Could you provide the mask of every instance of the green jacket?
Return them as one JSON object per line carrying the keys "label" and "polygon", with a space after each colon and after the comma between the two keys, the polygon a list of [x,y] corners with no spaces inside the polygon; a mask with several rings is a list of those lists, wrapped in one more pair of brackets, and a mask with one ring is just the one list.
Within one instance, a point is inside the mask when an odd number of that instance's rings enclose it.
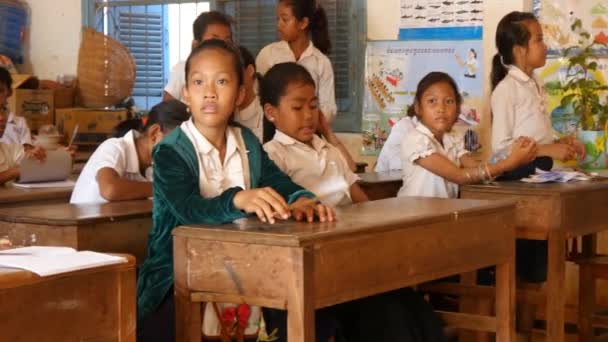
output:
{"label": "green jacket", "polygon": [[[178,127],[161,141],[153,150],[154,170],[153,199],[153,226],[148,239],[148,257],[140,268],[137,284],[137,316],[139,324],[151,313],[155,311],[173,285],[173,248],[171,231],[175,226],[195,224],[209,224],[216,225],[228,223],[248,215],[233,205],[233,196],[243,188],[237,187],[229,188],[219,196],[212,198],[205,198],[200,195],[199,182],[199,169],[197,157],[193,144],[180,128]],[[265,187],[270,186],[284,197],[290,203],[301,196],[313,197],[314,195],[291,181],[268,157],[254,134],[246,128],[240,128],[248,153],[251,188]]]}

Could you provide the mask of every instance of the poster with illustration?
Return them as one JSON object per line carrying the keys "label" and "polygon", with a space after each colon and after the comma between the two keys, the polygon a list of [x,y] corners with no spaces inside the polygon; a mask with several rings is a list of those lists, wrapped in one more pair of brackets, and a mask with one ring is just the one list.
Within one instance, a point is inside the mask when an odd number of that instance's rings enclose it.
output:
{"label": "poster with illustration", "polygon": [[470,41],[377,41],[368,43],[366,54],[365,85],[362,126],[363,136],[363,154],[372,155],[379,153],[393,125],[405,115],[414,98],[417,85],[421,78],[433,71],[444,71],[455,79],[464,100],[457,125],[464,127],[476,126],[480,121],[480,110],[482,105],[483,87],[481,60],[482,42],[477,40]]}
{"label": "poster with illustration", "polygon": [[[565,108],[561,107],[561,100],[564,95],[560,88],[560,84],[566,83],[566,78],[568,65],[565,60],[558,58],[554,59],[548,59],[545,66],[538,71],[538,76],[543,83],[546,94],[546,110],[550,115],[553,128],[555,135],[559,137],[570,135],[575,135],[578,125],[579,117],[573,114],[573,108]],[[597,60],[598,69],[590,75],[603,84],[606,84],[608,68],[608,59],[602,58]]]}
{"label": "poster with illustration", "polygon": [[402,40],[451,40],[482,39],[482,30],[484,14],[484,0],[400,0],[400,25],[399,38]]}
{"label": "poster with illustration", "polygon": [[[548,47],[548,56],[560,56],[562,51],[567,47],[576,44],[578,39],[577,35],[571,32],[571,26],[575,19],[580,19],[583,24],[583,29],[590,33],[594,39],[600,42],[608,44],[608,0],[588,0],[584,1],[570,0],[534,0],[533,5],[535,14],[540,20],[545,41]],[[599,54],[608,55],[608,49],[602,48],[597,50]]]}

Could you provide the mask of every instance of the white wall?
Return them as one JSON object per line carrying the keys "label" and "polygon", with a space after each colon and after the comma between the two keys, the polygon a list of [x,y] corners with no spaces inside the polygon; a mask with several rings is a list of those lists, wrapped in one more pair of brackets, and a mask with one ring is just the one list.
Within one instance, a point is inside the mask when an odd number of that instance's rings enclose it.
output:
{"label": "white wall", "polygon": [[17,67],[23,72],[32,73],[42,79],[50,79],[55,80],[58,74],[76,74],[80,35],[82,24],[81,0],[27,0],[23,1],[30,7],[30,30],[27,42],[25,64]]}

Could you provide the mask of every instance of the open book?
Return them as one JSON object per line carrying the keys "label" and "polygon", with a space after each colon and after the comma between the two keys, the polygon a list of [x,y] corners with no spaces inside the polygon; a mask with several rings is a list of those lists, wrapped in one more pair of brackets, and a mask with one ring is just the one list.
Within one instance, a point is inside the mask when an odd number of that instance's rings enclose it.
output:
{"label": "open book", "polygon": [[83,269],[127,262],[125,258],[118,256],[88,251],[77,251],[72,248],[65,247],[31,246],[0,251],[0,267],[18,268],[30,271],[41,276],[48,276]]}

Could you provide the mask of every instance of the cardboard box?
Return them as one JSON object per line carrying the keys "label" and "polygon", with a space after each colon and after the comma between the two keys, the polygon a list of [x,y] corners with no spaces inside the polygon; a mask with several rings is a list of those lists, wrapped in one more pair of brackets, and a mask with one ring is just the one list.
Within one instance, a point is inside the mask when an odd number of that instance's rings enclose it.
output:
{"label": "cardboard box", "polygon": [[37,88],[38,82],[30,75],[17,74],[13,75],[12,95],[8,100],[9,110],[17,115],[25,117],[31,131],[35,131],[42,125],[54,123],[54,103],[55,99],[53,90],[29,89],[27,88]]}
{"label": "cardboard box", "polygon": [[24,74],[12,75],[13,79],[13,83],[12,88],[13,92],[12,96],[8,99],[9,110],[17,115],[25,117],[31,131],[37,131],[40,126],[55,123],[55,109],[59,108],[74,107],[75,88],[41,89],[37,89],[39,85],[39,81],[30,75]]}
{"label": "cardboard box", "polygon": [[96,145],[107,139],[115,126],[127,118],[127,109],[115,110],[82,108],[60,108],[56,110],[56,125],[60,133],[64,134],[65,141],[69,143],[75,127],[78,123],[79,127],[74,143],[80,145]]}

